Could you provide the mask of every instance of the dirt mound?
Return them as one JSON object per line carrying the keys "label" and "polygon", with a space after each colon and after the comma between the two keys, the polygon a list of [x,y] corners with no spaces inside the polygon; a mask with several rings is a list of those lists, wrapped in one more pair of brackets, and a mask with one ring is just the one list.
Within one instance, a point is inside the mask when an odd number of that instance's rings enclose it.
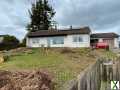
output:
{"label": "dirt mound", "polygon": [[4,71],[0,71],[0,90],[54,90],[54,86],[52,82],[51,77],[46,73],[39,71],[33,71],[29,72],[31,71],[25,72],[14,72]]}
{"label": "dirt mound", "polygon": [[0,52],[0,63],[3,63],[4,62],[4,58],[2,54]]}
{"label": "dirt mound", "polygon": [[32,50],[30,48],[22,47],[20,48],[18,48],[10,50],[12,53],[20,52],[25,53],[32,53]]}

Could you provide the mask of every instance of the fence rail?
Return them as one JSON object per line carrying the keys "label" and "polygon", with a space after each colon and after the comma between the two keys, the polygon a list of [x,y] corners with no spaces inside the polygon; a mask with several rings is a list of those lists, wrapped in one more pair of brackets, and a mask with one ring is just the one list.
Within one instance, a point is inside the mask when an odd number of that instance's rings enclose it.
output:
{"label": "fence rail", "polygon": [[[78,83],[72,84],[75,86],[70,86],[71,88],[66,90],[112,90],[111,89],[111,81],[120,81],[120,58],[117,60],[109,60],[101,59],[97,60],[97,62],[89,67],[79,75],[78,76],[76,82]],[[72,89],[72,87],[77,87],[73,89]]]}

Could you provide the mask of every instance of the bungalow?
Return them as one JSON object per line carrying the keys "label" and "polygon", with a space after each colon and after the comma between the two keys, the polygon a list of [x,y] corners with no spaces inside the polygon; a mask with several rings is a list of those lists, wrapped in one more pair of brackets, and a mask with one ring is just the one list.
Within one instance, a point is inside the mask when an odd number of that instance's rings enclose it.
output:
{"label": "bungalow", "polygon": [[94,44],[100,42],[104,42],[108,44],[110,48],[119,48],[119,35],[118,35],[114,33],[98,33],[94,34],[91,34],[91,44]]}
{"label": "bungalow", "polygon": [[82,27],[84,28],[74,29],[72,28],[64,30],[42,30],[34,32],[32,32],[28,33],[26,40],[26,43],[27,47],[89,47],[93,44],[100,42],[105,42],[110,46],[108,47],[114,48],[118,48],[119,46],[119,35],[118,35],[114,33],[101,33],[91,34],[91,31],[89,27]]}
{"label": "bungalow", "polygon": [[91,29],[90,31],[89,27],[86,27],[78,29],[74,29],[70,28],[72,29],[62,30],[44,30],[33,32],[28,33],[26,41],[27,47],[90,47],[90,37]]}

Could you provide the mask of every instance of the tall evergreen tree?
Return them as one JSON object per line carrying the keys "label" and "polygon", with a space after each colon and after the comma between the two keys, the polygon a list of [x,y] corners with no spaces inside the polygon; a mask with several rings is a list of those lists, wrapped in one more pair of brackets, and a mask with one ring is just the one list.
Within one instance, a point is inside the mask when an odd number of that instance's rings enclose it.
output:
{"label": "tall evergreen tree", "polygon": [[53,10],[52,6],[49,5],[48,0],[36,0],[36,2],[32,4],[32,7],[30,11],[29,9],[29,12],[31,20],[30,24],[28,24],[27,29],[29,31],[45,30],[48,30],[51,25],[53,16],[55,15],[54,8]]}

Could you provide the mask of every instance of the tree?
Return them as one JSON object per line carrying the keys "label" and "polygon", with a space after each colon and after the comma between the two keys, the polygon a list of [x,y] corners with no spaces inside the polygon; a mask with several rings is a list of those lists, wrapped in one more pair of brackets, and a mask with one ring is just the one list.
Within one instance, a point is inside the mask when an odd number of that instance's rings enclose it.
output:
{"label": "tree", "polygon": [[45,30],[48,30],[51,25],[53,16],[55,15],[54,8],[53,10],[52,6],[49,5],[48,0],[36,0],[36,2],[32,4],[32,7],[30,11],[29,9],[29,12],[31,20],[30,24],[28,24],[27,29],[29,31]]}
{"label": "tree", "polygon": [[3,43],[7,43],[7,44],[9,43],[12,44],[10,43],[19,44],[19,40],[14,36],[6,35],[4,37]]}
{"label": "tree", "polygon": [[0,50],[7,50],[19,47],[19,41],[16,37],[8,35],[3,36],[3,38],[4,38],[2,42],[1,44],[0,42]]}
{"label": "tree", "polygon": [[26,45],[26,37],[24,37],[24,38],[20,44],[20,47],[25,47]]}

